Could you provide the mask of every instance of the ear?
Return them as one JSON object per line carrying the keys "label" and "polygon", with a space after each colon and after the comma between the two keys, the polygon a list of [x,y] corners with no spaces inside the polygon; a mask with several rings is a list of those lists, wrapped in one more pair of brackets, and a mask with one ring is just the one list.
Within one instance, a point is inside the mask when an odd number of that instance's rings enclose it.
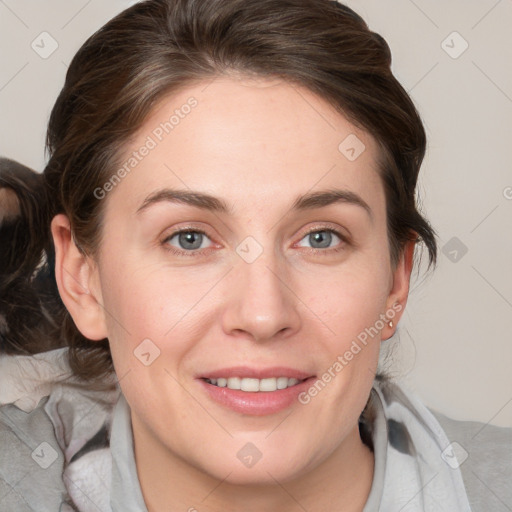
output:
{"label": "ear", "polygon": [[63,302],[81,333],[87,338],[93,340],[100,340],[107,337],[105,314],[99,283],[97,268],[91,258],[85,255],[78,249],[72,236],[69,220],[66,215],[60,214],[54,217],[51,223],[51,230],[54,242],[56,255],[55,274],[59,292]]}
{"label": "ear", "polygon": [[388,321],[392,321],[393,325],[391,328],[387,322],[382,332],[382,340],[388,340],[394,333],[398,323],[405,310],[409,292],[410,278],[413,266],[413,259],[416,240],[411,240],[406,243],[392,276],[393,280],[389,294],[386,303],[386,311],[384,314],[388,317]]}

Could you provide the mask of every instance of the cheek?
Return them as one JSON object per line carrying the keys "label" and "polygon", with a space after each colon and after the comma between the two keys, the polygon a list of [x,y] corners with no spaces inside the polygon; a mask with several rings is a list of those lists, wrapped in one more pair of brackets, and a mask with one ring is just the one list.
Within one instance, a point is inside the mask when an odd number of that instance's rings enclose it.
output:
{"label": "cheek", "polygon": [[[101,281],[108,330],[113,356],[119,358],[128,358],[143,341],[149,339],[162,352],[171,345],[174,358],[187,349],[200,335],[200,331],[205,329],[206,321],[199,321],[197,317],[204,307],[205,299],[212,284],[218,278],[205,273],[187,272],[177,269],[171,269],[161,264],[143,266],[139,263],[126,260],[120,265],[103,265]],[[209,302],[210,309],[215,306]]]}
{"label": "cheek", "polygon": [[[323,403],[343,403],[350,404],[349,409],[357,414],[364,407],[373,382],[379,358],[381,341],[381,331],[385,325],[380,316],[385,311],[390,275],[385,265],[377,265],[374,258],[360,258],[358,262],[338,269],[303,280],[304,288],[310,290],[309,298],[311,309],[318,319],[316,332],[325,334],[314,336],[316,342],[310,346],[317,356],[322,369],[318,377],[326,383],[325,388],[321,384],[304,398],[306,400],[316,400],[317,393],[323,397],[315,404],[315,408]],[[335,408],[332,413],[336,417]]]}
{"label": "cheek", "polygon": [[389,284],[390,274],[385,271],[386,266],[380,266],[375,265],[353,265],[325,272],[321,272],[302,278],[302,284],[303,296],[308,298],[304,302],[311,307],[312,311],[334,331],[337,337],[347,338],[348,333],[354,334],[354,330],[360,330],[374,324],[379,317],[379,313],[384,313]]}
{"label": "cheek", "polygon": [[[309,295],[312,310],[320,321],[316,321],[316,332],[324,334],[312,337],[311,351],[318,357],[320,371],[317,376],[318,380],[300,398],[301,403],[315,411],[313,415],[318,418],[327,418],[326,424],[333,425],[350,419],[354,424],[367,401],[374,379],[379,357],[381,341],[381,331],[384,325],[380,315],[385,312],[389,275],[383,268],[375,265],[356,265],[331,273],[324,279],[316,275],[316,288],[311,288],[314,282],[310,281],[307,287],[315,291]],[[340,418],[338,406],[328,407],[334,404],[343,404],[345,419]],[[339,437],[333,436],[333,442],[339,441]]]}

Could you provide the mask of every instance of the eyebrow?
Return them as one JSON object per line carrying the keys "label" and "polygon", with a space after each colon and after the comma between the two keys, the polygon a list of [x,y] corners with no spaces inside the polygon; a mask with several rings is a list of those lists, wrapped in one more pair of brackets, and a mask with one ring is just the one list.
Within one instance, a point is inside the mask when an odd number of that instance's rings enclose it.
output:
{"label": "eyebrow", "polygon": [[[155,192],[149,195],[138,209],[137,214],[145,210],[156,203],[164,202],[179,203],[185,204],[202,209],[219,213],[230,214],[232,210],[225,201],[212,195],[196,191],[171,189],[164,189]],[[339,189],[329,189],[320,191],[308,193],[297,198],[293,204],[290,210],[305,210],[325,207],[333,204],[340,203],[355,205],[364,209],[368,214],[373,222],[373,215],[370,206],[358,195],[352,191]]]}

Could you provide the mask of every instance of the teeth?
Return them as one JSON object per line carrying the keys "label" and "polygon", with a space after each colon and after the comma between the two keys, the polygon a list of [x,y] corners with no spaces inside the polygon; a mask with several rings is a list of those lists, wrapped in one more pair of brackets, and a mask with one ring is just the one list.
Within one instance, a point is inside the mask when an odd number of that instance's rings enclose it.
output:
{"label": "teeth", "polygon": [[[267,391],[265,392],[274,391],[280,388],[277,387],[277,379],[275,378],[268,378],[264,379],[259,380],[259,391]],[[288,380],[286,377],[286,385],[287,387],[287,382]]]}
{"label": "teeth", "polygon": [[285,389],[288,385],[288,378],[284,377],[280,377],[278,378],[277,379],[277,389]]}
{"label": "teeth", "polygon": [[236,390],[240,390],[241,388],[241,379],[236,377],[232,377],[227,379],[227,387],[230,389]]}
{"label": "teeth", "polygon": [[233,390],[241,390],[247,392],[270,392],[287,388],[288,387],[294,386],[300,382],[298,379],[284,377],[259,379],[253,378],[245,378],[232,377],[228,378],[205,379],[211,384],[221,387],[226,387]]}

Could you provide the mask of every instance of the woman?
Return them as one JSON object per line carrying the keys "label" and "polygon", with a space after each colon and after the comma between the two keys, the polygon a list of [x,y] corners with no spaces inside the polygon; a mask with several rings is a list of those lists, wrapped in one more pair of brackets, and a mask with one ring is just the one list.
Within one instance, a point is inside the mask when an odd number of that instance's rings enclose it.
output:
{"label": "woman", "polygon": [[[435,233],[415,205],[415,186],[425,150],[425,132],[415,106],[390,71],[391,56],[387,43],[346,6],[325,0],[152,0],[137,4],[116,17],[85,43],[73,60],[50,120],[47,140],[50,159],[40,180],[14,162],[3,161],[4,236],[8,236],[2,288],[6,304],[1,346],[6,354],[46,353],[29,358],[54,383],[2,406],[1,475],[4,481],[3,504],[8,510],[306,510],[311,511],[488,510],[496,496],[483,497],[470,486],[473,471],[504,501],[512,499],[507,485],[509,429],[455,422],[432,412],[377,371],[380,343],[393,335],[406,305],[416,244],[422,241],[434,266],[436,258]],[[481,449],[501,452],[501,458],[489,469],[476,458]],[[4,359],[8,372],[13,372],[13,359]],[[14,474],[4,461],[15,460]]]}

